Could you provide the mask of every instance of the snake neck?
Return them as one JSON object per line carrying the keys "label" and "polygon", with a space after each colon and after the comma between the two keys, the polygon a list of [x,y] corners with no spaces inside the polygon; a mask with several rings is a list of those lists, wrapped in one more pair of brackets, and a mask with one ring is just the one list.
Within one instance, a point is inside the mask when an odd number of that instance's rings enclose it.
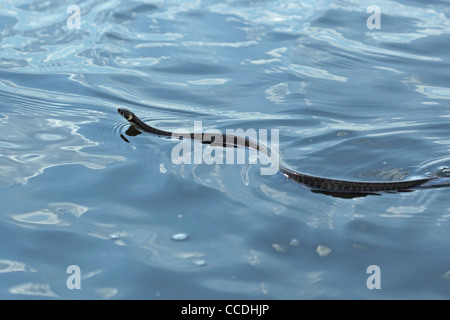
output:
{"label": "snake neck", "polygon": [[160,130],[149,125],[148,125],[141,120],[137,117],[135,117],[129,122],[139,130],[145,132],[163,136],[172,136],[172,132],[164,131],[165,130]]}

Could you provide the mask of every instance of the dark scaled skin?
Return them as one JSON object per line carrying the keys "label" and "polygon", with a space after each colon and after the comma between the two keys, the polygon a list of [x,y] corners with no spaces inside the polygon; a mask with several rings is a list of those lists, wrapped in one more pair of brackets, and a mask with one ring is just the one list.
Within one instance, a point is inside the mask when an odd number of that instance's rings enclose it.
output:
{"label": "dark scaled skin", "polygon": [[[427,178],[404,181],[380,182],[364,182],[340,180],[319,177],[309,175],[289,169],[282,165],[279,165],[279,171],[288,178],[296,182],[304,185],[312,189],[322,191],[326,193],[371,194],[379,192],[390,192],[410,190],[434,179],[435,178]],[[173,136],[172,132],[165,131],[157,129],[146,124],[142,121],[133,113],[126,109],[121,108],[117,110],[129,123],[140,131],[154,134],[162,136]],[[263,152],[268,156],[269,150],[264,146],[247,138],[222,134],[223,147],[241,147],[252,148]],[[214,145],[214,136],[206,134],[198,135],[192,133],[183,135],[179,138],[201,139],[203,143]]]}

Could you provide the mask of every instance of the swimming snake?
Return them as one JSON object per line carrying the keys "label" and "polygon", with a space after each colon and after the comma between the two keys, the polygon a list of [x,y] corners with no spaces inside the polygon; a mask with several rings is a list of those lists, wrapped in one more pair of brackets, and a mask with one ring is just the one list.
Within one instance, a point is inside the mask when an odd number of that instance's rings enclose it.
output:
{"label": "swimming snake", "polygon": [[[413,188],[423,185],[437,178],[434,176],[418,179],[402,181],[376,182],[372,182],[341,180],[314,176],[292,170],[283,165],[279,164],[279,171],[289,179],[304,185],[314,190],[325,193],[371,194],[373,193],[382,192],[408,191]],[[270,150],[263,145],[246,137],[222,134],[223,147],[240,147],[251,148],[262,152],[267,156]],[[142,121],[132,112],[121,107],[117,112],[128,121],[135,128],[140,131],[163,136],[173,136],[172,132],[161,130],[150,126]],[[202,143],[214,145],[214,140],[217,135],[204,133],[199,135],[190,132],[187,137],[193,139],[200,139]],[[228,144],[231,140],[232,144]]]}

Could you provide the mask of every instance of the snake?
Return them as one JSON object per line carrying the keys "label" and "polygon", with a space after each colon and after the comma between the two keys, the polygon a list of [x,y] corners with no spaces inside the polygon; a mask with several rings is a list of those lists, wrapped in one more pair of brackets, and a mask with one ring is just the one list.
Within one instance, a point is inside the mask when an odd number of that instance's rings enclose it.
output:
{"label": "snake", "polygon": [[[376,194],[380,192],[393,192],[410,191],[415,188],[419,187],[437,178],[433,176],[418,179],[397,181],[381,182],[371,182],[361,181],[341,180],[315,176],[290,169],[284,165],[279,164],[279,171],[289,179],[308,187],[313,190],[329,194],[335,193],[346,194]],[[173,132],[158,129],[147,124],[137,117],[134,113],[127,109],[123,108],[119,108],[118,113],[130,123],[130,128],[134,128],[141,132],[151,133],[160,136],[170,137],[177,136],[180,138],[187,138],[200,140],[204,144],[215,146],[214,142],[218,134],[207,133],[199,134],[189,133],[182,136]],[[267,147],[246,137],[241,137],[236,135],[222,134],[222,140],[218,139],[218,141],[222,141],[223,147],[237,147],[250,148],[261,152],[268,156],[270,151]]]}

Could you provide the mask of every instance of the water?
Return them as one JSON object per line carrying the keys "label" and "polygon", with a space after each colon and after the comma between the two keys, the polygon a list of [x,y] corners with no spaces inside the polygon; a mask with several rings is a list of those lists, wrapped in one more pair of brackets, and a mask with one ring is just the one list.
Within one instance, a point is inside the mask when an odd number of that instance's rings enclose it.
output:
{"label": "water", "polygon": [[[449,72],[450,8],[445,2],[377,1],[381,16],[381,29],[367,29],[369,1],[95,1],[79,1],[81,28],[67,28],[69,1],[1,1],[0,6],[0,236],[0,298],[5,299],[229,299],[450,299],[449,216],[448,188],[425,189],[412,192],[344,199],[315,193],[278,175],[261,176],[260,165],[172,164],[171,153],[177,142],[147,134],[127,136],[128,123],[116,113],[119,107],[129,108],[144,120],[162,129],[193,128],[194,121],[202,121],[203,129],[278,129],[282,159],[295,169],[315,175],[352,180],[387,181],[427,175],[449,165]],[[367,289],[368,268],[373,265],[379,266],[381,289]],[[78,273],[71,266],[79,266],[81,289],[68,290],[67,278]]]}

